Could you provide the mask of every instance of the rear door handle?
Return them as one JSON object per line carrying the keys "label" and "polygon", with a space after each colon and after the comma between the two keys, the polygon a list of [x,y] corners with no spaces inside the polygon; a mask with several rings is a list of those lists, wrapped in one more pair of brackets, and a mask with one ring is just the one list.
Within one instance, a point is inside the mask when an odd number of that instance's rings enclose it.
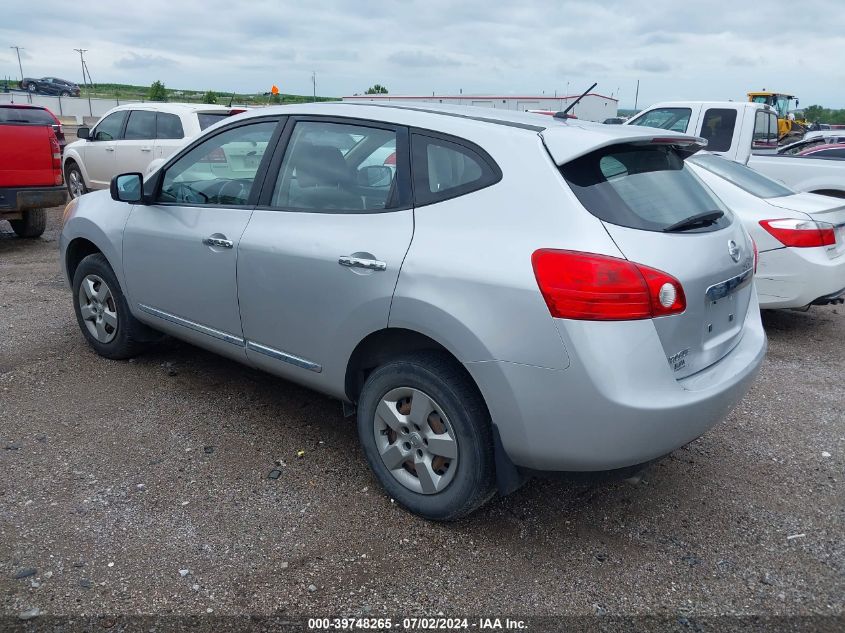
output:
{"label": "rear door handle", "polygon": [[202,241],[205,245],[226,248],[233,248],[233,241],[223,238],[215,237],[211,236],[203,239]]}
{"label": "rear door handle", "polygon": [[361,268],[378,271],[385,271],[387,266],[385,262],[373,259],[367,259],[350,256],[340,256],[337,263],[342,266],[356,268]]}
{"label": "rear door handle", "polygon": [[116,151],[115,150],[115,148],[113,147],[104,147],[105,151],[112,152]]}
{"label": "rear door handle", "polygon": [[152,151],[152,147],[140,147],[141,151],[146,152],[150,152]]}

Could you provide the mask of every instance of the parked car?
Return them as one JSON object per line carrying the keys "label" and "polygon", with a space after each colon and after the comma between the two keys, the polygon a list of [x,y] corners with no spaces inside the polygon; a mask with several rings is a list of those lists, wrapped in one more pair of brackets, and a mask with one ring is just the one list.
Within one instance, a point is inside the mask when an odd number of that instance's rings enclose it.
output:
{"label": "parked car", "polygon": [[750,102],[723,102],[683,101],[655,104],[628,121],[625,125],[657,127],[701,136],[708,141],[707,150],[745,165],[798,191],[807,191],[845,199],[845,163],[779,154],[777,116],[773,108],[765,104]]}
{"label": "parked car", "polygon": [[845,301],[845,204],[839,199],[808,193],[799,193],[745,166],[708,153],[699,153],[687,161],[695,172],[742,221],[759,249],[759,260],[756,282],[760,308],[802,308]]}
{"label": "parked car", "polygon": [[823,145],[833,143],[845,143],[845,132],[840,132],[839,134],[828,137],[812,137],[784,145],[778,148],[778,154],[791,155],[796,155],[806,150]]}
{"label": "parked car", "polygon": [[46,115],[43,109],[23,105],[1,104],[0,109],[0,219],[8,220],[17,236],[30,238],[37,237],[44,232],[46,224],[45,208],[64,204],[66,196],[62,178],[60,146],[55,134],[52,119]]}
{"label": "parked car", "polygon": [[845,143],[825,143],[801,151],[796,155],[803,157],[805,157],[839,159],[845,158]]}
{"label": "parked car", "polygon": [[20,83],[21,88],[35,94],[53,95],[65,97],[72,96],[76,97],[80,96],[80,88],[76,83],[66,80],[53,77],[43,77],[39,79],[31,78],[24,78]]}
{"label": "parked car", "polygon": [[168,157],[195,137],[203,130],[227,117],[245,110],[219,105],[164,103],[136,103],[119,106],[108,111],[91,130],[83,125],[77,131],[78,141],[68,145],[64,154],[63,167],[69,193],[75,198],[91,190],[108,188],[112,177],[118,173],[130,171],[144,173],[152,160]]}
{"label": "parked car", "polygon": [[[481,506],[493,493],[514,490],[528,472],[635,468],[693,440],[719,421],[747,391],[767,347],[753,282],[754,250],[744,227],[683,164],[700,139],[661,130],[582,123],[529,114],[465,107],[338,103],[271,107],[246,113],[205,132],[144,180],[138,173],[116,175],[108,192],[96,192],[70,202],[60,239],[61,259],[79,325],[88,344],[106,358],[129,358],[163,332],[333,396],[357,409],[357,433],[370,466],[391,499],[430,519],[455,519]],[[395,172],[384,163],[385,146],[395,150]],[[252,163],[239,152],[252,146]]]}

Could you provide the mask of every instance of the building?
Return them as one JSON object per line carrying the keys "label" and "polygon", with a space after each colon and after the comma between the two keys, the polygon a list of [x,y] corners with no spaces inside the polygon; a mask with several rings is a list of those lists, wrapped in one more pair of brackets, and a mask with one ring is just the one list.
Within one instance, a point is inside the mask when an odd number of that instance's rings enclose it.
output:
{"label": "building", "polygon": [[[386,94],[372,94],[370,95],[358,95],[343,97],[343,101],[365,102],[363,101],[384,102],[394,101],[401,103],[410,101],[475,106],[520,111],[536,110],[554,112],[563,110],[580,95],[558,96],[525,96],[449,95],[415,96],[402,96]],[[580,119],[601,122],[608,118],[617,116],[618,99],[594,93],[589,93],[569,112]]]}

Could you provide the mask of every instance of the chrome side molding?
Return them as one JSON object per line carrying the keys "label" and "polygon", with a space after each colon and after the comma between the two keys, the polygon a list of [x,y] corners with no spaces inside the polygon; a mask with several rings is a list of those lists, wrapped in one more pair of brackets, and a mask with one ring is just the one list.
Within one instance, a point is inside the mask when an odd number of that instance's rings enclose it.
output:
{"label": "chrome side molding", "polygon": [[319,373],[322,371],[322,366],[318,364],[303,358],[274,348],[256,343],[252,341],[246,341],[246,349],[261,353],[270,357],[293,365],[302,368]]}
{"label": "chrome side molding", "polygon": [[244,346],[245,342],[243,338],[237,336],[224,331],[218,330],[198,323],[178,316],[153,307],[142,304],[137,305],[143,311],[151,315],[207,335],[212,337],[235,345]]}

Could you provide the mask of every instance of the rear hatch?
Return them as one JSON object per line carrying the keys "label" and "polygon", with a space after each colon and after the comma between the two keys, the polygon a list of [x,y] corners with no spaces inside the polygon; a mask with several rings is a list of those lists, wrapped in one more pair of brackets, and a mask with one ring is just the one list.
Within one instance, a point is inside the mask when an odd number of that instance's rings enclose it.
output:
{"label": "rear hatch", "polygon": [[563,131],[551,129],[542,133],[547,147],[565,179],[583,206],[599,219],[624,256],[630,261],[663,271],[681,283],[686,299],[686,309],[681,313],[652,319],[675,377],[679,379],[705,369],[725,356],[740,341],[753,290],[752,281],[754,257],[752,244],[741,224],[684,163],[684,159],[701,146],[698,139],[665,133],[658,137],[644,128],[638,128],[639,133],[613,138],[600,139],[597,149],[595,136],[590,150],[566,145]]}
{"label": "rear hatch", "polygon": [[797,193],[793,195],[766,199],[766,202],[774,206],[788,210],[804,213],[814,220],[834,225],[836,234],[836,244],[830,250],[832,255],[837,257],[845,253],[845,205],[842,199],[829,196],[807,193]]}

